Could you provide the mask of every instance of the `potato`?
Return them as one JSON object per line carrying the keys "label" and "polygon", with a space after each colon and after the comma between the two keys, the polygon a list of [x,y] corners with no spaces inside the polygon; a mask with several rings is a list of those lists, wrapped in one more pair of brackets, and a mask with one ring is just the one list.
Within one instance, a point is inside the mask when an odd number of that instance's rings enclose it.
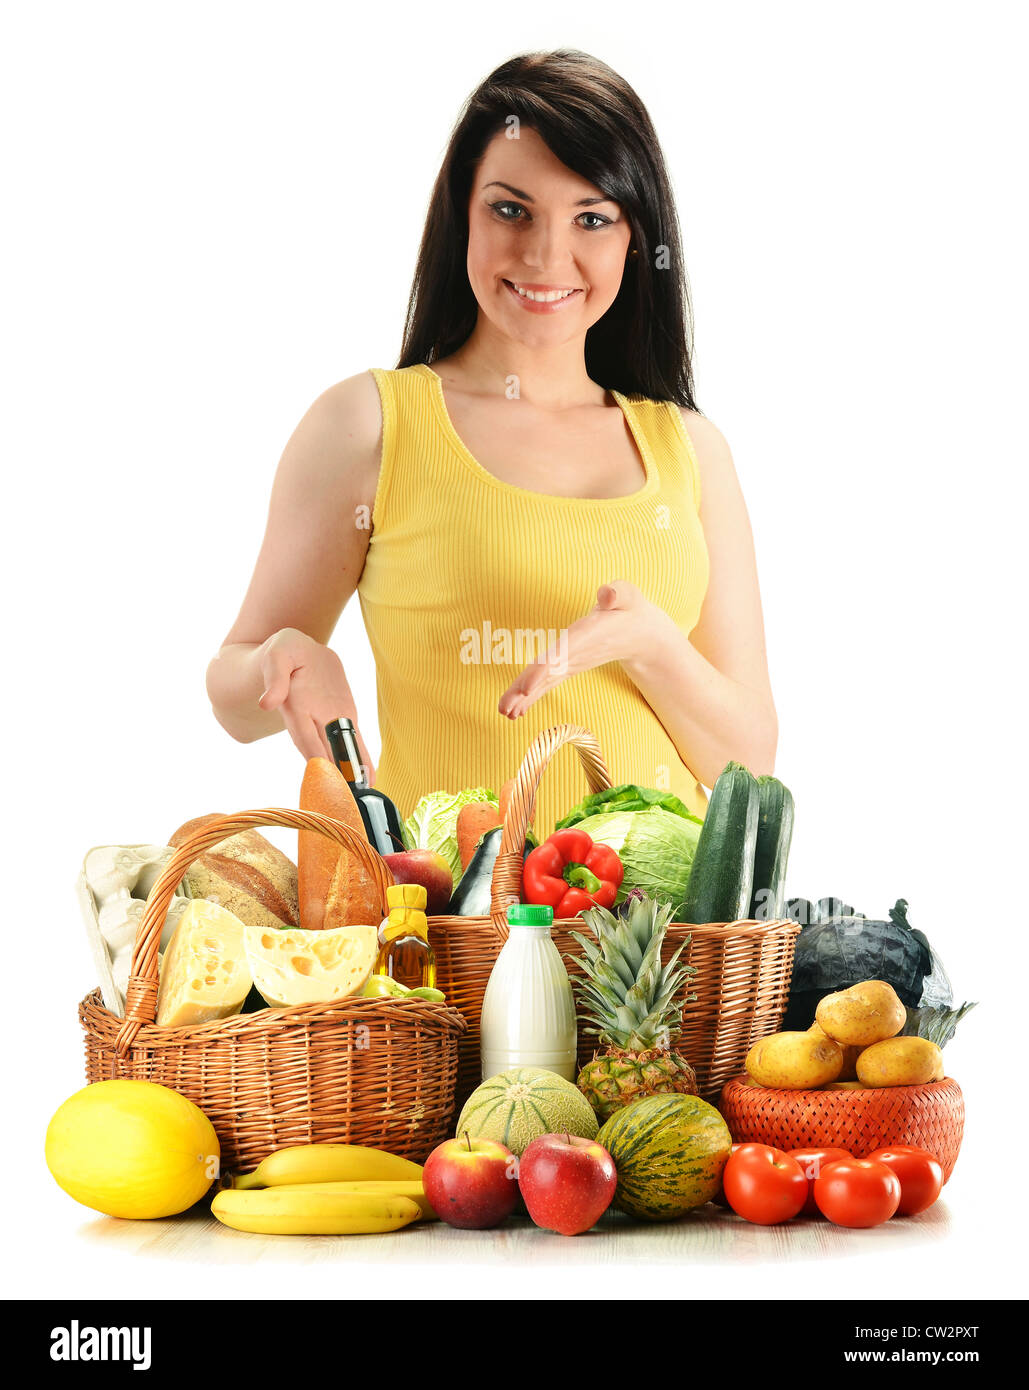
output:
{"label": "potato", "polygon": [[863,1050],[857,1061],[858,1076],[865,1087],[882,1087],[920,1085],[943,1078],[944,1072],[942,1052],[938,1046],[926,1039],[918,1037],[897,1037],[881,1041]]}
{"label": "potato", "polygon": [[840,1044],[866,1047],[895,1036],[906,1024],[906,1009],[890,984],[879,980],[869,980],[857,984],[846,990],[826,996],[820,1001],[816,1009],[815,1020],[825,1033]]}
{"label": "potato", "polygon": [[831,1091],[845,1091],[866,1089],[859,1080],[853,1080],[839,1080],[828,1084],[824,1089]]}
{"label": "potato", "polygon": [[748,1074],[762,1086],[784,1089],[811,1089],[820,1087],[838,1077],[843,1065],[843,1049],[830,1038],[819,1036],[810,1031],[798,1031],[773,1034],[753,1045],[747,1055],[745,1065]]}
{"label": "potato", "polygon": [[[843,1066],[837,1081],[842,1083],[856,1079],[856,1060],[862,1049],[860,1045],[849,1045],[839,1044],[842,1048],[844,1056]],[[828,1036],[817,1022],[812,1024],[808,1031],[824,1037]]]}

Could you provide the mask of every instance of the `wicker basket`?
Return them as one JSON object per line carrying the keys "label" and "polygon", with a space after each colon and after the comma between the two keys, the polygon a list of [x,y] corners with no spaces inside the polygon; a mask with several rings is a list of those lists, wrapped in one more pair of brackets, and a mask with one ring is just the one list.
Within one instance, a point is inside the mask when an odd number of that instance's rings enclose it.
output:
{"label": "wicker basket", "polygon": [[[701,1095],[716,1096],[725,1081],[740,1071],[751,1044],[779,1028],[787,1001],[798,924],[783,919],[697,925],[671,924],[666,932],[664,960],[688,937],[681,961],[697,968],[682,991],[697,997],[684,1005],[681,1051],[695,1069]],[[437,964],[437,983],[469,1024],[461,1040],[457,1098],[459,1108],[480,1081],[479,1022],[486,985],[499,951],[507,937],[506,907],[519,900],[525,832],[532,819],[539,780],[553,755],[566,743],[574,745],[592,792],[613,786],[594,736],[583,727],[563,724],[540,733],[529,748],[515,780],[492,881],[490,918],[442,916],[429,918],[429,933]],[[582,952],[568,932],[584,927],[580,919],[556,920],[552,937],[563,956]],[[579,1038],[579,1065],[593,1056],[594,1038],[583,1034]],[[569,974],[582,973],[572,964]]]}
{"label": "wicker basket", "polygon": [[937,1157],[948,1180],[958,1155],[964,1127],[964,1100],[957,1082],[949,1078],[924,1085],[841,1091],[771,1089],[747,1085],[742,1077],[725,1084],[719,1106],[734,1140],[760,1142],[784,1149],[831,1145],[845,1148],[856,1157],[863,1157],[888,1144],[912,1145],[926,1149]]}
{"label": "wicker basket", "polygon": [[231,835],[246,829],[273,826],[318,831],[356,853],[374,874],[385,906],[385,889],[394,881],[388,867],[369,845],[341,822],[316,813],[269,808],[220,818],[190,838],[176,852],[153,887],[137,932],[123,1020],[105,1009],[96,990],[81,1003],[78,1013],[86,1034],[87,1079],[136,1078],[164,1084],[193,1100],[211,1120],[220,1140],[223,1167],[249,1170],[274,1149],[300,1143],[341,1142],[376,1146],[420,1162],[449,1134],[454,1112],[459,1037],[466,1025],[453,1007],[416,1000],[348,998],[335,1002],[263,1010],[191,1027],[172,1028],[156,1026],[159,936],[175,888],[193,859]]}

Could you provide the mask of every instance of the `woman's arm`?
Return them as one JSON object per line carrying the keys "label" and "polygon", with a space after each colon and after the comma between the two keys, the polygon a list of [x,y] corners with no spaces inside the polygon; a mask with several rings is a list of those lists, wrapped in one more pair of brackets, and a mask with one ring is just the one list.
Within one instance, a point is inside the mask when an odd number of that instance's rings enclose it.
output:
{"label": "woman's arm", "polygon": [[[240,613],[207,671],[207,690],[218,722],[236,739],[249,742],[286,728],[305,757],[328,755],[323,724],[344,714],[357,721],[353,697],[340,659],[326,646],[340,614],[358,584],[367,549],[381,442],[381,411],[376,384],[368,372],[335,384],[314,402],[288,441],[276,472],[264,539]],[[362,759],[368,753],[359,737]]]}
{"label": "woman's arm", "polygon": [[754,774],[773,773],[778,736],[778,723],[768,673],[764,628],[752,531],[729,446],[720,431],[707,418],[684,411],[684,421],[695,447],[701,474],[701,518],[710,561],[709,584],[698,623],[687,639],[667,614],[651,604],[639,627],[639,639],[622,665],[656,713],[686,763],[704,785],[710,787],[729,760],[742,761]]}

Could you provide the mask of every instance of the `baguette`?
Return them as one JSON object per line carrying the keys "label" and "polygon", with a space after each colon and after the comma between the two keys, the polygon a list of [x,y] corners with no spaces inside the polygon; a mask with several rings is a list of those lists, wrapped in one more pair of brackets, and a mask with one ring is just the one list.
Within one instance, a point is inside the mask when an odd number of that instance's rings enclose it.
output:
{"label": "baguette", "polygon": [[[300,830],[298,834],[298,880],[300,925],[307,930],[326,930],[349,925],[378,925],[384,916],[384,908],[376,882],[355,854],[317,832]],[[335,764],[324,758],[312,758],[307,762],[300,794],[300,809],[323,813],[343,823],[368,844],[361,812],[346,780]]]}
{"label": "baguette", "polygon": [[[203,898],[218,904],[247,924],[275,928],[299,926],[297,868],[288,857],[255,829],[235,834],[199,856],[187,870],[182,881],[192,898]],[[176,849],[193,835],[219,817],[214,813],[185,822],[169,839],[168,844]]]}

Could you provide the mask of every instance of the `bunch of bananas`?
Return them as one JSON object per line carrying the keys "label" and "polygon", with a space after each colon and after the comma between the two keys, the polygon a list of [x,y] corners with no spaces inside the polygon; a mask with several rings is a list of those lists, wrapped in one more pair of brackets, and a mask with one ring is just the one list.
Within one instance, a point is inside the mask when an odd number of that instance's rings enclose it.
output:
{"label": "bunch of bananas", "polygon": [[316,1144],[283,1148],[266,1157],[253,1172],[236,1177],[213,1198],[211,1213],[223,1224],[237,1230],[267,1234],[364,1234],[392,1232],[417,1221],[438,1219],[423,1191],[421,1165],[381,1150],[354,1145]]}

